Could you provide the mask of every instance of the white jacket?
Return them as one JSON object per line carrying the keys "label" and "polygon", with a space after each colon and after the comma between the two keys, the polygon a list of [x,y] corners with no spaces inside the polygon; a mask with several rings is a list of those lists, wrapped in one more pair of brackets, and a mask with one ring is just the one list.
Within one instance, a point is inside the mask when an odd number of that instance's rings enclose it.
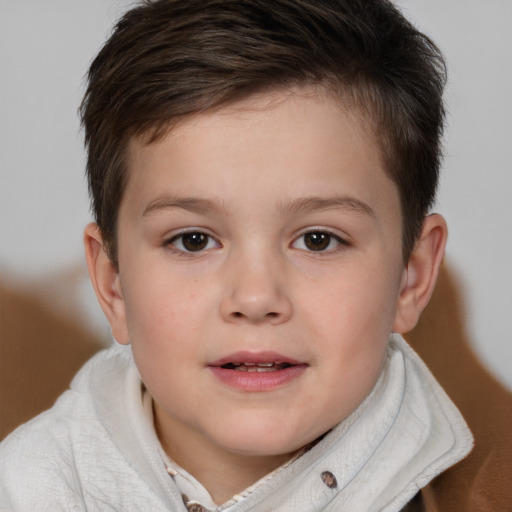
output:
{"label": "white jacket", "polygon": [[[180,491],[164,465],[158,440],[143,407],[141,381],[128,347],[113,347],[98,354],[85,365],[72,382],[71,389],[63,394],[52,408],[16,430],[0,446],[0,511],[55,512],[90,511],[187,512]],[[347,511],[351,512],[398,511],[435,476],[465,456],[471,449],[472,437],[460,414],[423,363],[400,336],[392,335],[386,364],[374,389],[354,413],[329,433],[308,452],[264,478],[248,491],[216,509],[231,512],[294,512]]]}

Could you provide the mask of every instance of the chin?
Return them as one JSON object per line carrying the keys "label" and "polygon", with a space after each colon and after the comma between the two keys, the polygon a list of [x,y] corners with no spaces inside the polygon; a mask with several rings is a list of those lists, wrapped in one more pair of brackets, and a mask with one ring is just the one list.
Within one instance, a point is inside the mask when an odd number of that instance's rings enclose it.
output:
{"label": "chin", "polygon": [[251,425],[238,424],[236,429],[224,429],[222,436],[217,438],[217,443],[225,448],[224,449],[236,455],[252,457],[265,457],[280,456],[295,453],[304,446],[315,440],[321,433],[314,433],[309,436],[298,432],[294,429],[283,429],[282,421],[272,425],[258,425],[253,422]]}

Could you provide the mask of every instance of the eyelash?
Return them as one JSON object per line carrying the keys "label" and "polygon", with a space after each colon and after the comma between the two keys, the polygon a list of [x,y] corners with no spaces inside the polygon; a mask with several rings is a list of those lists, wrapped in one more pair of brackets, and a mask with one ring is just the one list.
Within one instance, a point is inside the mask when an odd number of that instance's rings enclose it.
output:
{"label": "eyelash", "polygon": [[[346,240],[327,230],[318,228],[316,229],[310,229],[294,239],[290,245],[293,248],[307,252],[320,255],[325,254],[331,254],[337,251],[342,247],[346,247],[350,245]],[[201,254],[209,249],[221,247],[221,244],[212,236],[198,229],[179,233],[166,240],[163,245],[170,248],[175,253],[185,256],[197,254]],[[184,241],[187,236],[191,237],[194,236],[199,237],[195,240],[197,251],[185,246]],[[318,236],[317,242],[321,243],[315,248],[310,247],[305,239],[309,236],[313,237]],[[302,247],[297,247],[299,240],[303,240]],[[329,247],[335,242],[335,247]]]}
{"label": "eyelash", "polygon": [[[316,229],[310,229],[303,233],[292,242],[292,247],[311,253],[320,255],[327,254],[331,254],[339,250],[343,247],[347,247],[350,245],[346,240],[335,234],[325,229],[318,228]],[[320,242],[326,242],[325,247],[320,246],[319,250],[312,249],[311,247],[307,248],[307,243],[305,239],[308,235],[320,235],[326,238],[321,238]],[[303,245],[306,247],[296,247],[296,245],[299,240],[303,240]],[[336,243],[336,247],[330,247],[334,241]]]}
{"label": "eyelash", "polygon": [[[170,248],[175,253],[185,256],[197,254],[201,254],[205,251],[212,248],[210,243],[214,242],[216,247],[220,247],[220,243],[212,236],[198,229],[196,230],[191,230],[179,233],[166,240],[163,245]],[[184,243],[184,239],[187,235],[190,236],[194,235],[203,237],[206,246],[201,247],[197,250],[190,250],[185,247]],[[181,247],[176,246],[178,241]]]}

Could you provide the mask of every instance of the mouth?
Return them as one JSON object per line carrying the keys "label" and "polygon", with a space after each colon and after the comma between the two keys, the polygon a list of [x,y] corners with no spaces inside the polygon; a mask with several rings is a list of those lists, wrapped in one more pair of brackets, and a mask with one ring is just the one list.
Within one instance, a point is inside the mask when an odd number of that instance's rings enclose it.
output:
{"label": "mouth", "polygon": [[247,352],[238,352],[209,364],[208,366],[216,377],[229,386],[244,391],[267,391],[284,385],[302,375],[308,366],[308,364],[288,358],[280,354],[268,352],[253,353]]}
{"label": "mouth", "polygon": [[228,370],[242,371],[247,372],[272,372],[281,370],[295,366],[290,363],[266,362],[257,363],[243,362],[232,362],[221,365],[221,368]]}
{"label": "mouth", "polygon": [[258,352],[239,351],[209,364],[208,366],[221,368],[227,370],[250,372],[273,372],[283,370],[295,366],[304,366],[305,364],[278,353],[265,351]]}

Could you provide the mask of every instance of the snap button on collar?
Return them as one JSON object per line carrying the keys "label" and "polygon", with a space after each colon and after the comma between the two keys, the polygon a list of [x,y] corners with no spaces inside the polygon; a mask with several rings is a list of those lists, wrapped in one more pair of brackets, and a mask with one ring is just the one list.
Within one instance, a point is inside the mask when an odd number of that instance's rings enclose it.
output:
{"label": "snap button on collar", "polygon": [[210,512],[210,511],[198,503],[194,501],[189,500],[188,496],[186,494],[182,494],[182,498],[188,512]]}
{"label": "snap button on collar", "polygon": [[190,505],[186,505],[188,511],[191,512],[209,512],[207,509],[202,506],[198,504],[188,504]]}
{"label": "snap button on collar", "polygon": [[325,485],[332,489],[334,489],[338,487],[337,481],[335,477],[332,472],[329,471],[325,471],[321,473],[321,478]]}

